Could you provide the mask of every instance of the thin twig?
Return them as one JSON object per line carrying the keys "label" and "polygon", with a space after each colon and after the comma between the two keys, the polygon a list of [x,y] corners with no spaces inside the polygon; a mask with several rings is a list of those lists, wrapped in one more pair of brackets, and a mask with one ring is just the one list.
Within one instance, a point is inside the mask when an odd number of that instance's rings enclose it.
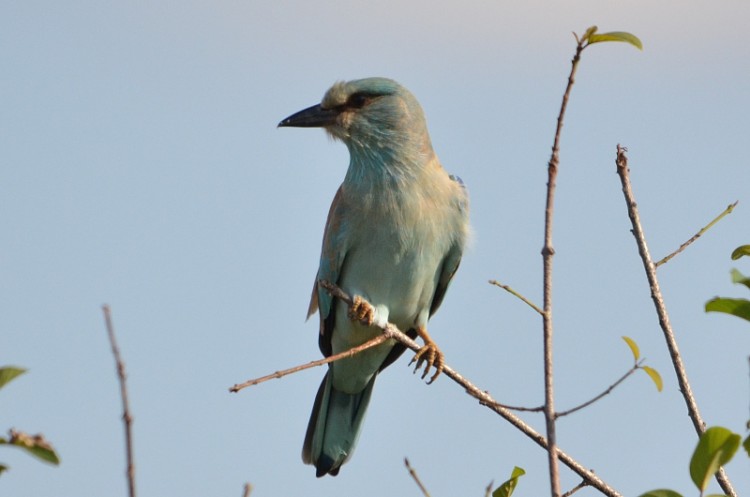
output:
{"label": "thin twig", "polygon": [[[449,366],[444,364],[443,374],[461,386],[470,395],[478,400],[480,404],[487,407],[502,417],[544,449],[548,451],[548,445],[546,439],[509,410],[496,401],[489,393],[480,389]],[[560,461],[603,494],[609,497],[623,497],[619,493],[600,478],[563,451],[558,448],[557,455]],[[376,322],[371,325],[380,329],[383,337],[396,340],[415,352],[421,347],[413,340],[391,323],[384,323]],[[352,298],[335,285],[321,280],[318,284],[332,295],[351,307],[352,303]],[[297,371],[304,368],[291,368]]]}
{"label": "thin twig", "polygon": [[577,44],[576,51],[571,63],[571,69],[557,120],[557,124],[551,156],[548,165],[548,178],[545,211],[544,245],[542,250],[543,264],[543,332],[545,395],[544,411],[548,444],[548,459],[551,496],[556,497],[560,495],[559,469],[558,464],[556,438],[554,395],[552,297],[552,267],[553,257],[555,253],[552,240],[553,217],[554,211],[554,200],[559,162],[560,141],[564,118],[569,99],[575,80],[575,75],[582,52],[585,47],[582,40],[576,36]]}
{"label": "thin twig", "polygon": [[587,481],[584,480],[576,486],[574,487],[570,490],[562,495],[561,497],[569,497],[579,490],[589,485]]}
{"label": "thin twig", "polygon": [[679,248],[667,256],[655,263],[655,266],[658,267],[672,259],[672,258],[686,249],[687,247],[698,239],[714,225],[727,215],[731,213],[738,203],[736,200],[733,204],[731,204],[721,213],[709,223],[700,230],[688,240],[682,244]]}
{"label": "thin twig", "polygon": [[259,384],[272,379],[278,379],[290,374],[311,368],[319,366],[345,358],[353,356],[365,350],[378,345],[384,342],[388,339],[385,335],[378,335],[372,339],[356,347],[328,357],[318,360],[312,361],[306,364],[300,365],[257,378],[246,381],[242,383],[234,385],[228,389],[231,393],[235,393],[245,388]]}
{"label": "thin twig", "polygon": [[126,457],[127,461],[126,474],[128,483],[129,497],[135,497],[136,493],[135,486],[135,472],[132,437],[132,428],[133,418],[130,412],[127,392],[125,364],[122,360],[118,345],[117,344],[109,306],[105,304],[102,308],[105,320],[106,328],[111,346],[112,352],[115,359],[122,400],[123,412],[122,416],[124,427],[126,443]]}
{"label": "thin twig", "polygon": [[243,497],[250,497],[253,487],[252,486],[250,483],[246,483],[244,486],[243,491]]}
{"label": "thin twig", "polygon": [[[503,407],[487,392],[479,388],[448,365],[444,365],[443,374],[461,386],[470,395],[478,400],[480,404],[487,407],[502,417],[545,450],[548,450],[547,440],[540,434],[509,410]],[[558,448],[557,453],[558,459],[569,468],[592,486],[608,497],[622,497],[619,493],[591,471],[579,463],[569,455]],[[382,331],[383,335],[396,340],[415,352],[421,347],[413,340],[391,323],[384,324],[380,323],[372,324]],[[337,298],[351,306],[352,300],[350,296],[333,284],[323,281],[319,281],[320,286],[328,291]]]}
{"label": "thin twig", "polygon": [[[646,274],[655,308],[677,378],[681,393],[687,406],[689,416],[696,432],[699,436],[705,432],[706,427],[693,394],[669,318],[659,285],[655,265],[650,256],[630,180],[628,162],[625,149],[618,144],[616,160],[617,172],[620,178],[629,216],[632,226],[632,230]],[[736,494],[722,467],[716,475],[716,479],[723,491],[731,497],[736,497]]]}
{"label": "thin twig", "polygon": [[[524,412],[544,412],[544,406],[530,407],[514,406],[497,402],[492,405],[487,407],[501,407],[508,410]],[[482,401],[479,402],[482,403]]]}
{"label": "thin twig", "polygon": [[511,287],[507,285],[501,283],[496,280],[489,280],[490,284],[497,286],[505,290],[521,300],[541,315],[544,316],[544,311],[535,304],[518,292]]}
{"label": "thin twig", "polygon": [[485,497],[489,497],[491,496],[492,488],[494,481],[494,480],[490,482],[485,489]]}
{"label": "thin twig", "polygon": [[410,475],[418,486],[422,492],[425,497],[430,497],[430,494],[422,483],[417,474],[410,464],[408,458],[404,458],[405,465],[408,470]]}
{"label": "thin twig", "polygon": [[639,368],[639,364],[636,364],[630,369],[622,376],[615,382],[611,385],[604,391],[598,395],[584,403],[572,408],[565,411],[557,412],[556,415],[559,418],[568,415],[586,407],[587,407],[610,393],[621,383],[628,377],[634,373]]}

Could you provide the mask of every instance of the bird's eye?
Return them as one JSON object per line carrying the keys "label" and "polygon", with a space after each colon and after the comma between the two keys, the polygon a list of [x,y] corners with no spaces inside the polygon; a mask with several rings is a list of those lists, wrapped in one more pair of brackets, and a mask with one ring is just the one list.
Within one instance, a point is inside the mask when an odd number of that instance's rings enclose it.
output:
{"label": "bird's eye", "polygon": [[371,97],[365,94],[359,93],[355,93],[348,99],[347,104],[348,107],[359,109],[363,107],[371,101]]}

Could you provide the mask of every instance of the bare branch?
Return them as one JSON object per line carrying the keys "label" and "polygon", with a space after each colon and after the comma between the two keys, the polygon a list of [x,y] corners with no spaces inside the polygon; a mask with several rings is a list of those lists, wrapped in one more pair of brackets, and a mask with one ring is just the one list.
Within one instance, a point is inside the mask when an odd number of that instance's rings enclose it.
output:
{"label": "bare branch", "polygon": [[561,497],[569,497],[579,490],[589,485],[585,480],[574,487],[570,490],[562,495]]}
{"label": "bare branch", "polygon": [[658,267],[672,259],[675,256],[685,250],[688,246],[694,242],[718,222],[727,215],[731,213],[738,203],[736,200],[733,204],[731,204],[721,213],[709,223],[700,230],[688,240],[681,245],[677,250],[655,263],[655,266]]}
{"label": "bare branch", "polygon": [[102,308],[105,320],[106,328],[111,346],[112,352],[115,359],[122,400],[123,412],[122,420],[124,425],[126,444],[126,457],[127,461],[126,474],[128,483],[129,497],[135,497],[136,493],[135,486],[135,472],[132,437],[132,428],[133,418],[130,412],[127,391],[125,366],[120,354],[119,348],[117,344],[109,306],[105,304]]}
{"label": "bare branch", "polygon": [[489,280],[490,284],[497,286],[505,290],[521,300],[541,315],[544,316],[544,311],[528,299],[521,294],[516,291],[509,286],[501,283],[496,280]]}
{"label": "bare branch", "polygon": [[230,393],[235,393],[245,388],[259,384],[272,379],[278,379],[290,374],[294,373],[333,362],[343,358],[351,357],[365,350],[378,345],[384,342],[389,338],[385,335],[379,335],[363,344],[340,353],[318,360],[312,361],[306,364],[300,365],[257,378],[249,380],[239,384],[236,384],[229,388]]}
{"label": "bare branch", "polygon": [[418,486],[422,492],[425,497],[430,497],[430,494],[422,483],[417,474],[410,464],[408,458],[404,458],[405,465],[408,470],[410,475]]}
{"label": "bare branch", "polygon": [[[508,409],[498,402],[487,392],[480,389],[449,366],[444,364],[443,373],[466,390],[468,394],[478,400],[480,404],[487,407],[498,414],[526,435],[543,449],[548,450],[547,440]],[[618,492],[607,484],[596,475],[563,451],[558,449],[556,453],[559,460],[595,488],[608,497],[623,497]],[[413,340],[391,323],[376,323],[371,325],[381,330],[383,338],[396,340],[415,352],[421,347]],[[332,295],[351,307],[352,303],[352,298],[335,285],[322,280],[318,283]],[[304,368],[298,367],[287,371],[295,372]],[[275,374],[267,376],[272,379]],[[362,346],[369,344],[372,340]]]}
{"label": "bare branch", "polygon": [[622,376],[604,391],[588,401],[575,407],[565,411],[557,412],[556,415],[558,418],[575,412],[588,406],[599,400],[610,393],[621,383],[638,369],[640,363],[637,363]]}
{"label": "bare branch", "polygon": [[582,40],[576,36],[577,42],[576,51],[571,63],[571,69],[559,112],[551,156],[548,165],[548,176],[545,213],[544,246],[542,250],[543,264],[543,332],[545,397],[544,408],[548,446],[548,459],[551,496],[556,497],[560,496],[560,486],[556,439],[554,395],[553,352],[552,295],[552,263],[555,252],[552,241],[553,216],[554,212],[554,200],[559,162],[560,141],[564,118],[569,99],[575,80],[575,76],[582,52],[585,47]]}
{"label": "bare branch", "polygon": [[[524,412],[544,412],[544,406],[532,407],[513,406],[497,402],[492,405],[486,407],[501,407],[508,410]],[[484,405],[484,404],[480,399],[480,404]]]}
{"label": "bare branch", "polygon": [[[660,289],[656,271],[656,265],[651,259],[639,215],[630,180],[628,162],[625,149],[618,144],[616,160],[617,172],[620,178],[629,216],[632,226],[632,230],[646,274],[655,308],[677,378],[678,383],[695,430],[699,436],[704,433],[706,428],[691,388],[677,343]],[[722,467],[716,475],[716,479],[723,491],[731,497],[736,497],[736,494]]]}
{"label": "bare branch", "polygon": [[[464,388],[467,393],[479,401],[483,405],[494,411],[544,449],[548,450],[547,440],[521,419],[499,403],[487,392],[479,388],[448,365],[444,365],[443,374]],[[615,489],[611,487],[594,473],[579,463],[569,455],[557,448],[557,456],[560,461],[592,486],[608,497],[622,497]],[[385,336],[396,340],[415,352],[421,348],[418,344],[392,324],[388,323],[382,326],[376,323],[372,325],[382,330]],[[351,297],[331,283],[320,281],[320,285],[336,297],[350,305],[352,301]]]}

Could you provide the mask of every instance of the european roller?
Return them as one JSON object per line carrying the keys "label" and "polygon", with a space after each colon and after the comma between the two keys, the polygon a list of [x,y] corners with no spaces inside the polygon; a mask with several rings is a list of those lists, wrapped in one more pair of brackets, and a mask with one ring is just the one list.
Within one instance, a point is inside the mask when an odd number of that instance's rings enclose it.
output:
{"label": "european roller", "polygon": [[[391,322],[413,338],[421,337],[425,343],[414,358],[418,370],[424,362],[423,379],[433,367],[432,382],[443,370],[444,356],[426,330],[428,319],[436,312],[459,265],[469,232],[467,193],[460,179],[446,173],[433,150],[421,105],[407,89],[390,79],[369,78],[333,84],[319,103],[279,122],[279,127],[322,127],[333,138],[343,141],[350,153],[349,169],[332,202],[325,228],[319,267],[308,312],[308,318],[318,310],[320,319],[319,346],[325,357],[348,350],[375,337],[380,331],[361,322]],[[331,363],[316,396],[302,451],[303,462],[316,466],[316,476],[336,475],[355,447],[377,375],[404,352],[405,346],[391,340],[351,357]],[[329,280],[356,298],[352,310],[319,287],[318,280]]]}

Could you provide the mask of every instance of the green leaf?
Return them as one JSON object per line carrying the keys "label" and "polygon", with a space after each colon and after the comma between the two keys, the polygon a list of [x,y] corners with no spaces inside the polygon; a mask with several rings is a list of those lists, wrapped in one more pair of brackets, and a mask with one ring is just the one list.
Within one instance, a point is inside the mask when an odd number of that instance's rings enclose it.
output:
{"label": "green leaf", "polygon": [[750,245],[745,245],[738,247],[732,252],[731,257],[732,260],[736,260],[739,259],[744,256],[750,256]]}
{"label": "green leaf", "polygon": [[3,475],[1,474],[9,469],[8,466],[4,465],[5,464],[0,464],[0,475]]}
{"label": "green leaf", "polygon": [[742,445],[745,451],[747,452],[749,458],[750,456],[750,436],[748,436],[744,441]]}
{"label": "green leaf", "polygon": [[622,336],[621,338],[625,341],[631,350],[632,353],[634,357],[634,360],[636,363],[639,359],[640,355],[639,348],[636,342],[632,339],[626,336]]}
{"label": "green leaf", "polygon": [[526,471],[521,468],[516,466],[513,470],[510,479],[506,481],[502,484],[492,493],[492,497],[510,497],[512,494],[517,484],[519,477],[524,475]]}
{"label": "green leaf", "polygon": [[663,382],[661,377],[658,371],[648,366],[641,366],[641,369],[651,378],[655,385],[658,391],[661,392],[663,388]]}
{"label": "green leaf", "polygon": [[21,368],[12,366],[7,366],[0,369],[0,388],[11,381],[18,376],[26,372],[26,369]]}
{"label": "green leaf", "polygon": [[46,462],[56,465],[60,465],[60,460],[58,456],[55,451],[50,447],[34,446],[32,447],[26,447],[27,451],[38,458]]}
{"label": "green leaf", "polygon": [[644,493],[639,497],[682,497],[682,495],[672,490],[666,489],[656,489],[658,490],[654,490]]}
{"label": "green leaf", "polygon": [[595,26],[590,26],[585,32],[581,40],[582,41],[587,41],[591,36],[595,34],[599,27]]}
{"label": "green leaf", "polygon": [[45,439],[42,434],[33,435],[29,435],[25,433],[11,429],[9,439],[0,438],[0,445],[9,445],[18,447],[24,449],[29,453],[42,460],[52,464],[58,465],[60,462],[59,458],[54,449]]}
{"label": "green leaf", "polygon": [[750,278],[745,276],[736,269],[732,269],[731,271],[732,283],[738,284],[742,284],[749,288],[750,288]]}
{"label": "green leaf", "polygon": [[741,437],[727,429],[722,427],[711,427],[701,436],[690,462],[690,474],[693,481],[700,492],[704,491],[709,482],[716,472],[732,458],[739,446]]}
{"label": "green leaf", "polygon": [[588,37],[589,44],[604,42],[623,42],[628,43],[641,50],[643,49],[642,43],[639,38],[632,34],[627,32],[607,32],[609,33],[593,34]]}
{"label": "green leaf", "polygon": [[750,321],[750,301],[743,299],[737,299],[717,297],[706,302],[705,307],[705,312],[720,312],[730,314],[743,319]]}

